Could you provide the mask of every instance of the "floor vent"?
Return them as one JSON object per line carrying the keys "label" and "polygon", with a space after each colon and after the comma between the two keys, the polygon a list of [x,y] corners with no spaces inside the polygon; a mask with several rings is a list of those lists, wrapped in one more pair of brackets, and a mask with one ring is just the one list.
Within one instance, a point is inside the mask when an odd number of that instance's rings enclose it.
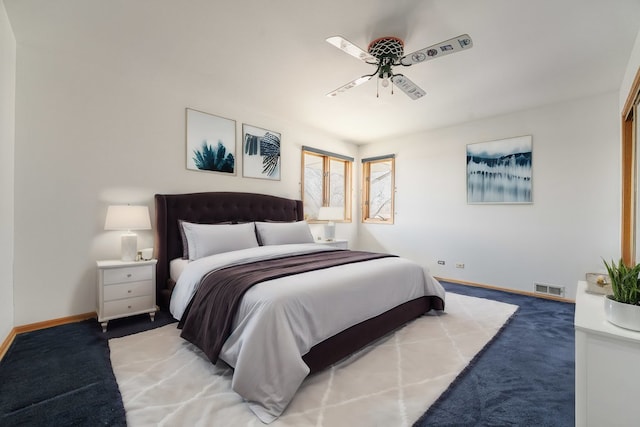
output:
{"label": "floor vent", "polygon": [[534,283],[534,292],[537,293],[543,294],[560,297],[564,297],[565,293],[565,287],[535,282]]}

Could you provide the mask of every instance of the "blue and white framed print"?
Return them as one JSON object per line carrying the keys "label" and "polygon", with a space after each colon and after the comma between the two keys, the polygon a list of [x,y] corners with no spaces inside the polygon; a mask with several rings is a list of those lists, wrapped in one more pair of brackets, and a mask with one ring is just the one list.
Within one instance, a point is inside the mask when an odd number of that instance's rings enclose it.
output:
{"label": "blue and white framed print", "polygon": [[243,124],[243,136],[242,140],[243,148],[243,177],[267,179],[272,180],[280,180],[281,160],[281,134],[277,132],[272,131],[245,124]]}
{"label": "blue and white framed print", "polygon": [[467,204],[501,204],[532,204],[532,135],[527,135],[505,139],[471,144],[466,146],[467,166]]}
{"label": "blue and white framed print", "polygon": [[192,109],[186,108],[186,168],[192,170],[217,172],[235,175],[236,139],[236,121]]}

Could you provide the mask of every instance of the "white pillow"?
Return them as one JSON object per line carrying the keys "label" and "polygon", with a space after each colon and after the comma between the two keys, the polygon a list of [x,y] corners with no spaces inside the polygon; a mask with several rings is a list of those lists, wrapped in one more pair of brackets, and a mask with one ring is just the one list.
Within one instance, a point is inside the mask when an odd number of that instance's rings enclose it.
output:
{"label": "white pillow", "polygon": [[185,222],[183,220],[182,225],[187,242],[189,259],[192,261],[207,256],[230,251],[245,249],[259,246],[256,237],[254,223],[232,224],[200,224]]}
{"label": "white pillow", "polygon": [[255,225],[261,245],[275,245],[286,244],[309,243],[313,243],[314,240],[308,225],[306,221],[299,221],[297,222],[282,223],[274,222],[256,222]]}

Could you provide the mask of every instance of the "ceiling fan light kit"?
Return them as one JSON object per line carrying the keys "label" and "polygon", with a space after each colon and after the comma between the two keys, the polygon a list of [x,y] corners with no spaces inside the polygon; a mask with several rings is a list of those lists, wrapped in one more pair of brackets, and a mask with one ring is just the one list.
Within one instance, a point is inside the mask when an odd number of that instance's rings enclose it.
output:
{"label": "ceiling fan light kit", "polygon": [[344,52],[361,60],[368,64],[376,66],[376,70],[371,74],[367,74],[352,81],[327,94],[328,97],[333,97],[347,90],[365,83],[375,76],[383,87],[388,87],[390,82],[395,86],[401,90],[414,101],[422,97],[427,93],[402,74],[394,72],[393,67],[402,66],[406,67],[463,50],[469,49],[474,45],[468,33],[459,36],[416,51],[404,56],[404,41],[400,38],[389,36],[376,39],[369,44],[366,52],[346,39],[340,36],[329,37],[325,40]]}

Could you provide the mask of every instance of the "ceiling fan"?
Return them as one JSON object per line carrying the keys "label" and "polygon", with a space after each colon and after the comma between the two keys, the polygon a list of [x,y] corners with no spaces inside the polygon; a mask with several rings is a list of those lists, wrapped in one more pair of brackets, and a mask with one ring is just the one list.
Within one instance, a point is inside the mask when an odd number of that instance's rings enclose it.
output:
{"label": "ceiling fan", "polygon": [[416,51],[404,56],[404,43],[402,39],[395,37],[383,37],[373,40],[369,45],[366,52],[341,36],[328,37],[326,41],[343,51],[369,64],[377,66],[375,72],[358,78],[327,94],[329,98],[369,81],[372,77],[377,76],[383,87],[389,86],[389,82],[396,86],[412,99],[416,100],[425,95],[425,91],[419,87],[403,74],[395,73],[393,67],[402,66],[409,66],[471,48],[473,44],[472,40],[467,33]]}

